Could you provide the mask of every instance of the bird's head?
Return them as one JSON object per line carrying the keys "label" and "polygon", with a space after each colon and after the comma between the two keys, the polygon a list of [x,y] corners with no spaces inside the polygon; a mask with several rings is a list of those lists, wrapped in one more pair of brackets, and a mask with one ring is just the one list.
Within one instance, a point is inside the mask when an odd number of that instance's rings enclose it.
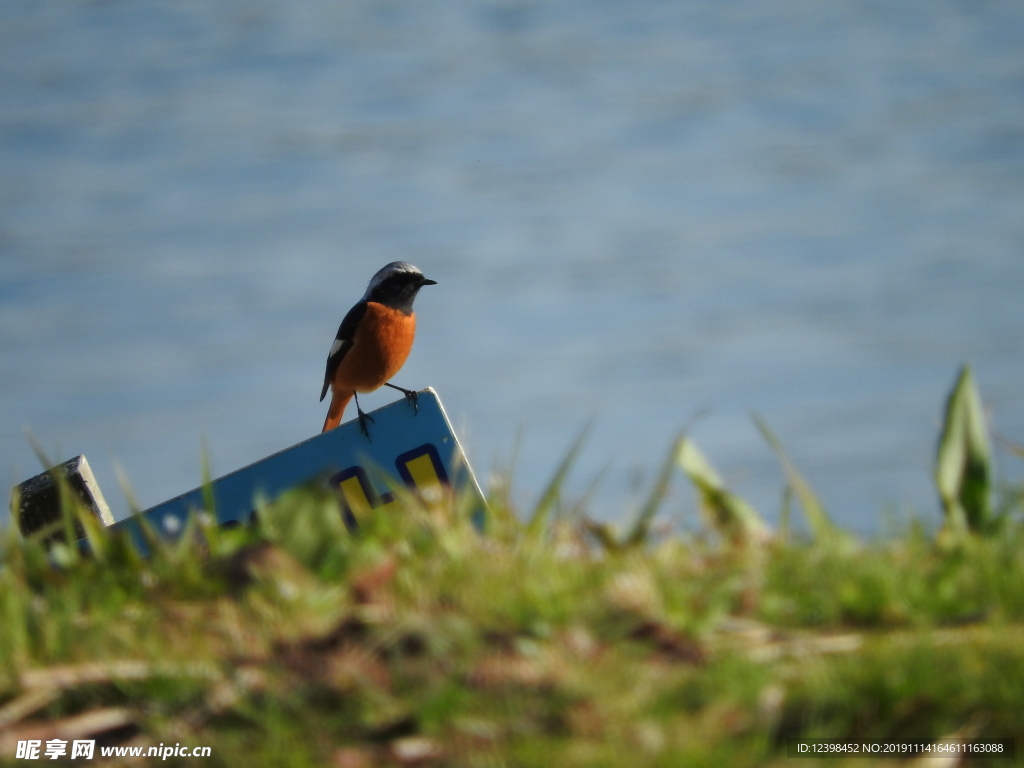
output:
{"label": "bird's head", "polygon": [[408,262],[396,261],[385,266],[372,277],[362,300],[375,302],[411,314],[413,302],[420,288],[426,285],[436,285],[435,281],[426,278],[418,268]]}

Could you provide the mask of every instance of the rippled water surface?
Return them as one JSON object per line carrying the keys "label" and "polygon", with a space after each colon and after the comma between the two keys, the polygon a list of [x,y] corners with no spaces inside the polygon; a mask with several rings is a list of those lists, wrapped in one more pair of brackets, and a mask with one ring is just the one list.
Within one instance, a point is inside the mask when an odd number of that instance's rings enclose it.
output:
{"label": "rippled water surface", "polygon": [[[603,517],[621,518],[679,428],[707,408],[691,433],[737,489],[775,517],[783,480],[747,411],[763,414],[844,525],[878,531],[885,508],[935,514],[930,467],[944,397],[962,360],[972,360],[996,429],[1024,441],[1024,5],[1018,2],[736,0],[489,2],[483,0],[192,2],[6,1],[0,13],[0,472],[12,483],[38,471],[23,428],[61,459],[85,452],[118,516],[126,513],[112,465],[120,462],[147,507],[199,483],[201,439],[208,443],[215,473],[227,472],[317,433],[326,407],[318,402],[325,358],[338,323],[376,269],[395,258],[413,261],[440,284],[420,295],[417,347],[396,383],[437,387],[480,475],[507,460],[522,428],[516,483],[524,502],[534,496],[588,416],[597,425],[570,491],[579,492],[607,465],[594,506]],[[692,508],[691,493],[679,482],[667,510]],[[1020,476],[1019,461],[1003,457],[1004,473]],[[366,399],[373,408],[392,399],[381,392]]]}

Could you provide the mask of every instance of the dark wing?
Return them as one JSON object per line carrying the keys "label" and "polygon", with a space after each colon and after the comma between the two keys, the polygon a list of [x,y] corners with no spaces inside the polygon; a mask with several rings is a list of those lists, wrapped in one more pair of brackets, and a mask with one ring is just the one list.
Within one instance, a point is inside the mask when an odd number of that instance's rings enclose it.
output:
{"label": "dark wing", "polygon": [[320,402],[325,397],[338,366],[351,347],[359,324],[366,310],[368,304],[364,301],[360,301],[351,308],[344,318],[340,325],[333,345],[327,359],[325,377]]}

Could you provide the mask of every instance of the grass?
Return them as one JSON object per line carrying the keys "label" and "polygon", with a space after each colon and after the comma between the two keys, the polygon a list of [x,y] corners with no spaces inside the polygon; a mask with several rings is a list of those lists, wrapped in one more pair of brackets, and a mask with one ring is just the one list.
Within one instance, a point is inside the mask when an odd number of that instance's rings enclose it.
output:
{"label": "grass", "polygon": [[[785,472],[800,503],[813,506],[818,531],[811,538],[772,532],[725,486],[690,441],[680,440],[671,455],[695,484],[709,524],[700,535],[652,533],[652,506],[665,495],[667,470],[661,473],[639,524],[622,538],[605,526],[556,514],[559,483],[554,483],[529,523],[521,523],[504,494],[492,495],[486,533],[476,531],[456,497],[429,505],[406,495],[400,513],[367,518],[355,535],[345,531],[335,496],[316,488],[298,489],[259,509],[253,527],[217,530],[200,514],[177,543],[155,542],[153,557],[142,559],[127,540],[88,523],[92,555],[58,544],[47,554],[39,540],[6,532],[0,551],[0,764],[23,765],[14,756],[18,740],[96,738],[100,746],[209,745],[203,764],[233,766],[665,766],[789,764],[787,738],[934,739],[951,736],[1024,740],[1024,530],[1019,493],[1005,492],[980,531],[949,525],[937,534],[916,526],[885,540],[866,543],[836,528],[798,470],[785,459]],[[195,764],[200,758],[169,757],[166,764]]]}

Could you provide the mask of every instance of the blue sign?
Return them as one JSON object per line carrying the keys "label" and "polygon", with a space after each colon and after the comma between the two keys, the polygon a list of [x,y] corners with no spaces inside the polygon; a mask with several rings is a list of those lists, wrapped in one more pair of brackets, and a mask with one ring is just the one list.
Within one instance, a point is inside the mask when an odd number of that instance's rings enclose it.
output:
{"label": "blue sign", "polygon": [[[429,388],[419,392],[417,408],[404,398],[370,413],[373,421],[367,420],[369,438],[362,432],[356,419],[211,482],[217,521],[221,526],[250,522],[257,499],[272,500],[287,490],[306,483],[320,481],[337,490],[346,522],[353,528],[364,515],[387,513],[395,501],[383,482],[382,474],[414,490],[429,501],[450,487],[477,496],[474,520],[480,527],[484,508],[484,499],[435,391]],[[183,530],[189,515],[204,508],[203,488],[198,488],[112,525],[112,529],[130,529],[140,546],[145,546],[138,527],[138,517],[145,518],[156,531],[172,537]]]}

